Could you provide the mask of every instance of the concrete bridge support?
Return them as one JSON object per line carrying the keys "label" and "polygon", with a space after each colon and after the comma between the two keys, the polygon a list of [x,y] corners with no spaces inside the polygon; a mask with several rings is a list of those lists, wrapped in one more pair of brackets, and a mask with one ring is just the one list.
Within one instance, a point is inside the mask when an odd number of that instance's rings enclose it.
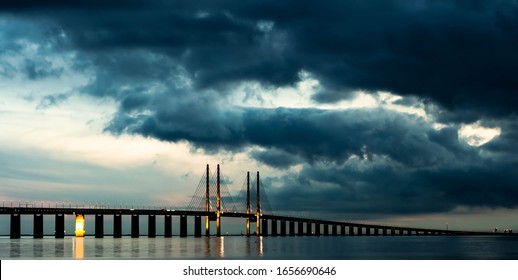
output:
{"label": "concrete bridge support", "polygon": [[172,237],[172,216],[170,215],[165,215],[164,218],[164,237],[168,238]]}
{"label": "concrete bridge support", "polygon": [[156,237],[156,216],[154,215],[148,215],[148,237],[152,238]]}
{"label": "concrete bridge support", "polygon": [[382,235],[386,236],[387,234],[387,230],[388,229],[384,228],[382,230]]}
{"label": "concrete bridge support", "polygon": [[370,236],[371,232],[371,228],[369,227],[365,227],[365,231],[367,236]]}
{"label": "concrete bridge support", "polygon": [[304,235],[311,236],[313,235],[312,227],[312,223],[311,222],[307,222],[306,225],[306,234]]}
{"label": "concrete bridge support", "polygon": [[345,236],[346,234],[346,229],[344,225],[341,225],[340,228],[340,234],[341,236]]}
{"label": "concrete bridge support", "polygon": [[20,238],[21,228],[21,219],[20,214],[11,214],[10,221],[10,238],[15,239],[16,239]]}
{"label": "concrete bridge support", "polygon": [[324,230],[324,236],[329,236],[329,225],[327,224],[323,224]]}
{"label": "concrete bridge support", "polygon": [[95,238],[103,238],[104,234],[104,216],[101,214],[96,214],[95,217]]}
{"label": "concrete bridge support", "polygon": [[138,238],[139,236],[139,215],[137,214],[133,214],[131,217],[131,237],[134,238]]}
{"label": "concrete bridge support", "polygon": [[180,218],[180,237],[187,237],[187,216],[185,215],[181,215]]}
{"label": "concrete bridge support", "polygon": [[295,236],[295,222],[293,221],[289,221],[289,236]]}
{"label": "concrete bridge support", "polygon": [[36,238],[43,238],[43,215],[41,214],[36,214],[34,215],[33,228],[33,237]]}
{"label": "concrete bridge support", "polygon": [[395,235],[395,231],[397,230],[394,229],[390,229],[391,233],[391,235]]}
{"label": "concrete bridge support", "polygon": [[114,220],[113,237],[116,238],[121,238],[122,236],[122,218],[121,214],[115,214],[114,216]]}
{"label": "concrete bridge support", "polygon": [[300,221],[296,223],[298,223],[298,229],[297,234],[298,236],[302,236],[304,234],[303,231],[303,222]]}
{"label": "concrete bridge support", "polygon": [[266,219],[262,219],[262,236],[264,236],[265,237],[269,235],[268,222],[268,220]]}
{"label": "concrete bridge support", "polygon": [[56,214],[55,217],[55,238],[64,238],[65,234],[65,227],[64,218],[64,214]]}
{"label": "concrete bridge support", "polygon": [[337,225],[332,225],[332,234],[333,236],[337,236],[338,234],[337,229]]}
{"label": "concrete bridge support", "polygon": [[201,216],[195,216],[194,219],[194,236],[197,237],[201,237]]}
{"label": "concrete bridge support", "polygon": [[354,235],[354,227],[353,226],[349,226],[349,235],[352,236]]}
{"label": "concrete bridge support", "polygon": [[358,226],[357,229],[357,235],[359,236],[363,235],[363,228],[360,226]]}
{"label": "concrete bridge support", "polygon": [[320,236],[321,233],[320,232],[321,225],[319,223],[315,223],[315,234],[316,236]]}
{"label": "concrete bridge support", "polygon": [[281,220],[280,225],[281,226],[280,231],[280,235],[284,237],[285,235],[286,237],[286,220]]}
{"label": "concrete bridge support", "polygon": [[401,228],[399,231],[399,235],[403,235],[404,233],[404,232]]}

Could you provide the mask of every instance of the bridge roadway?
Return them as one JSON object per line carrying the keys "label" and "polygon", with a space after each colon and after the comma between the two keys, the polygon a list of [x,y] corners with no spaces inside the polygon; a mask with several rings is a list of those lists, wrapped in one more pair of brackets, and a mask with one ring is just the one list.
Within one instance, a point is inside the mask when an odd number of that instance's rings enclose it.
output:
{"label": "bridge roadway", "polygon": [[[131,237],[139,237],[139,216],[148,216],[148,237],[156,237],[156,216],[164,216],[164,237],[172,237],[172,216],[180,216],[180,237],[187,237],[187,216],[194,216],[194,237],[202,237],[202,217],[208,217],[213,222],[216,218],[216,212],[162,209],[84,208],[80,207],[74,208],[18,207],[0,207],[0,215],[10,215],[10,238],[20,238],[20,215],[34,215],[34,221],[33,234],[34,238],[43,238],[43,215],[55,215],[55,238],[64,238],[64,215],[95,215],[95,237],[104,237],[104,215],[114,215],[114,225],[113,237],[122,237],[122,215],[131,216]],[[293,217],[278,215],[262,214],[260,218],[261,222],[259,234],[263,236],[276,236],[343,235],[464,235],[499,235],[504,233],[465,231],[407,227],[326,220],[310,218]],[[220,217],[227,217],[248,219],[252,222],[256,221],[256,215],[237,212],[222,212]],[[340,228],[340,234],[337,233]]]}

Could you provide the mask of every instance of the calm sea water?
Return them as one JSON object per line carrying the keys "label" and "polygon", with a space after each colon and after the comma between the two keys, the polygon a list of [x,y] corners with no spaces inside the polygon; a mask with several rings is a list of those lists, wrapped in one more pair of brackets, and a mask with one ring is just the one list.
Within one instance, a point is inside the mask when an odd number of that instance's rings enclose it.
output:
{"label": "calm sea water", "polygon": [[500,236],[396,236],[312,237],[258,237],[226,236],[227,237],[194,238],[164,237],[150,238],[145,237],[135,238],[125,237],[118,239],[107,237],[100,239],[89,237],[83,238],[67,237],[61,240],[50,237],[35,239],[29,237],[18,239],[0,238],[0,259],[322,259],[352,259],[367,260],[372,259],[381,260],[442,259],[446,260],[457,259],[518,259],[518,237]]}

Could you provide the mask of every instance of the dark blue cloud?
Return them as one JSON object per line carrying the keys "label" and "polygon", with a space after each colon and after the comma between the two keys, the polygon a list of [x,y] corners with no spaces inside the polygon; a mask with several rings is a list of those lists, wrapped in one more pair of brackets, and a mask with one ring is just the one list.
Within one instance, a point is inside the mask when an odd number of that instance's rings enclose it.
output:
{"label": "dark blue cloud", "polygon": [[[301,206],[318,209],[324,200],[331,211],[371,213],[419,213],[449,211],[457,206],[514,207],[518,204],[515,184],[517,128],[515,122],[517,105],[518,77],[515,70],[518,65],[518,3],[512,0],[484,1],[401,1],[298,1],[169,1],[151,2],[134,0],[105,3],[100,1],[1,2],[0,13],[29,22],[43,23],[40,29],[54,52],[69,51],[76,53],[72,62],[75,69],[92,75],[90,82],[79,90],[83,93],[116,100],[119,105],[118,111],[106,128],[107,132],[136,134],[174,142],[185,141],[208,152],[252,150],[250,156],[262,163],[286,170],[295,165],[303,166],[301,171],[270,180],[281,187],[274,192],[273,201],[281,202],[287,210],[301,210]],[[234,87],[243,82],[257,82],[267,88],[295,85],[301,71],[307,71],[321,82],[320,91],[313,97],[316,102],[330,103],[349,98],[355,90],[377,91],[386,90],[405,97],[398,103],[406,106],[424,101],[427,113],[450,126],[439,130],[433,129],[431,122],[415,116],[384,109],[329,110],[276,108],[272,109],[234,107],[226,99]],[[479,121],[492,127],[502,127],[502,136],[480,147],[471,147],[459,139],[458,130],[462,123]],[[29,63],[25,69],[26,77],[39,78],[55,75],[51,68]],[[0,74],[12,76],[12,68],[3,63]],[[39,42],[45,39],[34,31],[26,36]],[[15,49],[11,43],[0,43]]]}
{"label": "dark blue cloud", "polygon": [[140,49],[165,55],[184,67],[198,87],[207,88],[223,85],[233,81],[252,80],[275,85],[291,84],[297,81],[297,73],[302,69],[315,74],[326,87],[315,99],[325,103],[349,97],[348,91],[357,89],[386,90],[433,100],[450,110],[475,110],[484,115],[505,115],[515,111],[517,102],[515,93],[518,89],[516,72],[518,39],[516,28],[518,24],[518,4],[513,0],[485,1],[390,1],[308,1],[303,4],[298,1],[250,1],[237,3],[233,1],[167,1],[148,3],[144,1],[118,1],[107,3],[97,1],[53,1],[43,4],[35,2],[4,1],[0,12],[53,22],[65,31],[73,48],[93,53]]}

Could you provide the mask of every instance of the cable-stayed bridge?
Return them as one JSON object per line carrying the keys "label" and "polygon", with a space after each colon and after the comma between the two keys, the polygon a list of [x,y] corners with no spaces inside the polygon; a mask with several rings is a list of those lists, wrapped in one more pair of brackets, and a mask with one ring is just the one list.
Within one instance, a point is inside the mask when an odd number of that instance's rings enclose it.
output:
{"label": "cable-stayed bridge", "polygon": [[43,238],[43,215],[54,215],[55,238],[65,238],[65,215],[76,215],[75,235],[80,237],[85,235],[84,221],[86,215],[94,216],[95,222],[94,237],[99,238],[105,237],[104,216],[113,216],[113,237],[118,238],[122,237],[122,216],[131,216],[131,237],[140,237],[140,227],[139,222],[141,217],[147,217],[147,237],[153,237],[157,236],[157,216],[163,218],[164,228],[163,232],[158,234],[167,237],[172,237],[173,216],[179,216],[179,237],[188,237],[188,218],[193,218],[194,237],[211,236],[210,226],[216,226],[216,236],[221,236],[221,217],[228,217],[244,220],[245,236],[317,236],[392,235],[500,235],[509,233],[465,231],[455,230],[394,226],[331,220],[315,218],[284,216],[273,212],[261,183],[259,171],[251,178],[249,171],[238,197],[232,197],[218,165],[216,171],[211,172],[208,164],[187,209],[132,209],[101,207],[90,208],[66,206],[46,207],[1,205],[0,215],[10,215],[9,233],[11,238],[21,238],[21,215],[33,215],[33,238]]}

